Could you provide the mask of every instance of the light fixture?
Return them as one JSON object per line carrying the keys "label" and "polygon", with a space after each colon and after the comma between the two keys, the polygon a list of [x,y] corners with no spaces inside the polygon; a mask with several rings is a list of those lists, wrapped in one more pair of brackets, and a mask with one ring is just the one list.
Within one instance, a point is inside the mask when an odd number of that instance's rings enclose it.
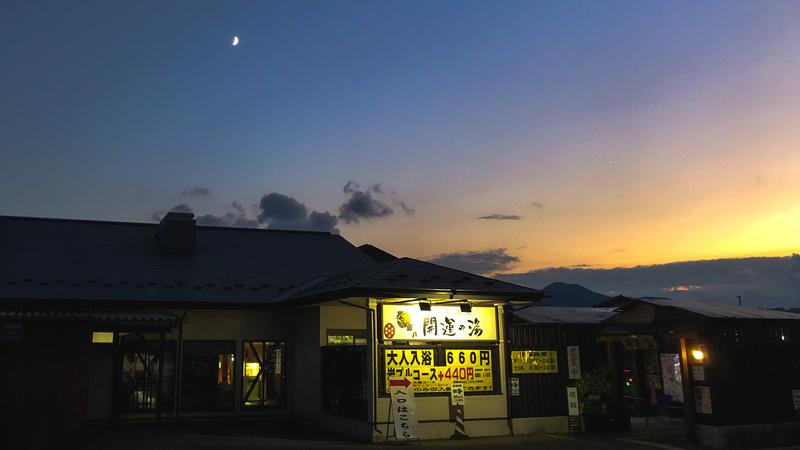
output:
{"label": "light fixture", "polygon": [[699,348],[695,348],[697,349],[693,349],[691,353],[693,358],[698,362],[702,362],[703,361],[705,356],[703,351]]}
{"label": "light fixture", "polygon": [[472,307],[470,303],[466,300],[461,303],[460,304],[460,308],[461,312],[468,313],[472,311]]}
{"label": "light fixture", "polygon": [[430,311],[431,309],[431,303],[429,300],[425,299],[419,299],[418,304],[420,310],[423,311]]}

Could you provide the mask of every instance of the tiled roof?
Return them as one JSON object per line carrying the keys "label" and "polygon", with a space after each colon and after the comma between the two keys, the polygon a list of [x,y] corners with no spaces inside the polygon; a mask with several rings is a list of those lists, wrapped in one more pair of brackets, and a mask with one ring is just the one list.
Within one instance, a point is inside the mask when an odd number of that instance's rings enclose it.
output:
{"label": "tiled roof", "polygon": [[160,313],[93,311],[69,310],[58,310],[42,308],[0,308],[0,319],[25,321],[30,320],[56,320],[60,321],[69,320],[99,322],[117,322],[140,323],[171,324],[178,322],[179,318],[175,316]]}
{"label": "tiled roof", "polygon": [[515,312],[514,315],[523,320],[533,324],[598,324],[615,313],[616,308],[574,307],[560,307],[534,306],[525,308]]}
{"label": "tiled roof", "polygon": [[454,293],[459,297],[506,299],[537,300],[544,295],[538,290],[410,258],[400,258],[335,276],[321,277],[273,299],[275,300],[329,298],[336,295],[347,296],[380,296],[381,294],[403,296],[446,296]]}
{"label": "tiled roof", "polygon": [[198,226],[196,230],[196,251],[189,255],[168,254],[160,250],[154,237],[159,224],[9,217],[0,216],[0,299],[11,299],[124,301],[258,303],[287,292],[317,277],[374,265],[374,261],[340,236],[328,233]]}
{"label": "tiled roof", "polygon": [[642,298],[634,300],[662,307],[676,308],[709,318],[728,319],[771,319],[800,320],[800,314],[781,311],[729,304],[725,304],[713,302],[690,300],[678,300],[658,298]]}

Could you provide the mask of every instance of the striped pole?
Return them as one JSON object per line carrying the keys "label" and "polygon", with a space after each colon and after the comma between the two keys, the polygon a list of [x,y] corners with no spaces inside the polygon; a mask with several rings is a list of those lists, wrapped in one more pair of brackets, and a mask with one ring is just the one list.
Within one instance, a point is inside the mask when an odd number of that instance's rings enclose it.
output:
{"label": "striped pole", "polygon": [[455,419],[455,431],[451,438],[452,439],[468,439],[469,437],[466,433],[465,427],[464,416],[464,405],[454,405]]}

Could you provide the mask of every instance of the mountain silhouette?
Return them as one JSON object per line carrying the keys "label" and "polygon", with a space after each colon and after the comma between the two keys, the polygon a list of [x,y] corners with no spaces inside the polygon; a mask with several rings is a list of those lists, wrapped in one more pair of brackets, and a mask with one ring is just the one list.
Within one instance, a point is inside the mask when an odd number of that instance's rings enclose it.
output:
{"label": "mountain silhouette", "polygon": [[590,307],[601,301],[608,299],[608,296],[595,292],[580,285],[560,282],[553,282],[541,290],[550,296],[537,303],[537,305],[544,306],[579,307]]}

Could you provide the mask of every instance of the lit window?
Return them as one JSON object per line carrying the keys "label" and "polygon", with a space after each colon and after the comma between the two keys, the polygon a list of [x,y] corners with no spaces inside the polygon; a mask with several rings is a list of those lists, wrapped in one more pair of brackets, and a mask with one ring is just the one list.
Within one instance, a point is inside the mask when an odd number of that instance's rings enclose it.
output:
{"label": "lit window", "polygon": [[110,344],[114,342],[114,332],[105,332],[93,331],[92,334],[92,343],[97,344]]}
{"label": "lit window", "polygon": [[246,407],[276,407],[283,406],[285,401],[285,342],[276,342],[249,341],[243,343],[242,405]]}
{"label": "lit window", "polygon": [[328,345],[354,345],[355,341],[354,336],[348,335],[328,335]]}

